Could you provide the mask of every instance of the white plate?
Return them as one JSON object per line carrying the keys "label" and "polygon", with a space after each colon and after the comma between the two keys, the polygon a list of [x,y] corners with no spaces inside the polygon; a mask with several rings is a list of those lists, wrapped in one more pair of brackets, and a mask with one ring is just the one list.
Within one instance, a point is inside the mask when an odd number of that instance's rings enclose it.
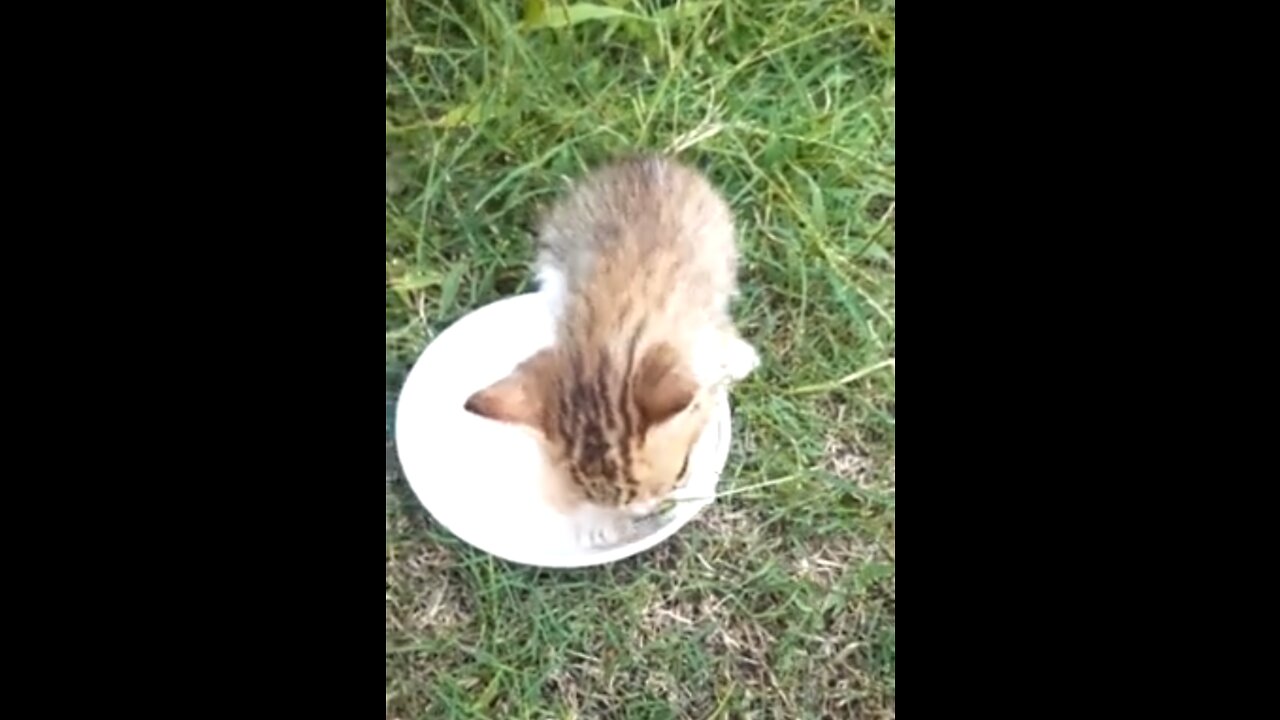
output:
{"label": "white plate", "polygon": [[[672,536],[712,501],[704,499],[678,502],[670,520],[648,535],[625,545],[593,550],[579,547],[570,522],[547,505],[541,496],[539,474],[547,470],[536,442],[518,429],[468,413],[462,406],[472,393],[505,376],[530,355],[551,344],[554,334],[553,320],[545,295],[528,294],[500,300],[466,315],[443,332],[424,351],[405,380],[397,407],[396,444],[404,474],[420,502],[437,521],[471,546],[506,560],[534,566],[568,568],[610,563],[650,549]],[[690,460],[689,480],[677,495],[694,498],[711,498],[729,454],[731,415],[726,391],[706,431],[696,444]]]}

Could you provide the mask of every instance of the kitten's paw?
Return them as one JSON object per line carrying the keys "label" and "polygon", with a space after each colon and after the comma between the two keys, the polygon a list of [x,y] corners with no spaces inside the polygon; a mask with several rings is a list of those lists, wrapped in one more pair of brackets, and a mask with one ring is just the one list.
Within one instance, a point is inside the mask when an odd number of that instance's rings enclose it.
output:
{"label": "kitten's paw", "polygon": [[614,528],[605,526],[595,526],[581,529],[577,540],[582,548],[591,550],[604,549],[621,544],[621,535]]}
{"label": "kitten's paw", "polygon": [[580,514],[576,520],[576,536],[578,543],[582,548],[595,550],[608,548],[621,544],[630,539],[632,527],[630,519],[618,514],[599,511],[589,511]]}
{"label": "kitten's paw", "polygon": [[758,353],[751,344],[740,338],[735,337],[726,342],[724,366],[726,375],[734,381],[741,381],[759,367],[761,361]]}
{"label": "kitten's paw", "polygon": [[564,273],[558,268],[547,262],[542,262],[537,270],[538,292],[544,296],[547,304],[554,314],[559,314],[564,305],[567,291],[567,283]]}

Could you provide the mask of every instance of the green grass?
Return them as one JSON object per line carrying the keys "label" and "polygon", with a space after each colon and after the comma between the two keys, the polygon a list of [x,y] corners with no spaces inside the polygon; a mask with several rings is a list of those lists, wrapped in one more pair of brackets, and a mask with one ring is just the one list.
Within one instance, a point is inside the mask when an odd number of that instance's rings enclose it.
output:
{"label": "green grass", "polygon": [[[386,718],[585,718],[894,717],[896,712],[895,445],[895,280],[896,276],[895,25],[893,2],[613,2],[643,19],[585,22],[568,29],[519,30],[520,3],[388,1],[386,12],[386,358],[387,362],[386,605]],[[537,209],[592,164],[633,149],[671,149],[705,169],[732,201],[743,247],[742,296],[735,312],[743,332],[762,351],[762,369],[735,390],[735,437],[724,488],[795,475],[796,480],[725,498],[661,548],[609,567],[558,573],[515,566],[474,551],[434,523],[416,502],[396,466],[391,424],[399,380],[433,335],[473,308],[530,287],[531,228]]]}

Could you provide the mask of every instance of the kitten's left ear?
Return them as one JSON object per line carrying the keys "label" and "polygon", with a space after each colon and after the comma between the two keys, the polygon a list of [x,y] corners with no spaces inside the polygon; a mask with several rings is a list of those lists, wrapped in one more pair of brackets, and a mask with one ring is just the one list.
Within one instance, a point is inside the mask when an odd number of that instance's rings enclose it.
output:
{"label": "kitten's left ear", "polygon": [[661,343],[649,349],[640,362],[633,383],[636,403],[647,425],[657,425],[685,409],[693,402],[698,387],[691,374],[686,370],[681,357],[674,347],[666,343]]}
{"label": "kitten's left ear", "polygon": [[511,374],[487,387],[472,394],[465,403],[464,408],[473,414],[502,422],[537,427],[542,408],[542,395],[539,391],[543,371],[550,356],[550,350],[543,350],[521,363]]}

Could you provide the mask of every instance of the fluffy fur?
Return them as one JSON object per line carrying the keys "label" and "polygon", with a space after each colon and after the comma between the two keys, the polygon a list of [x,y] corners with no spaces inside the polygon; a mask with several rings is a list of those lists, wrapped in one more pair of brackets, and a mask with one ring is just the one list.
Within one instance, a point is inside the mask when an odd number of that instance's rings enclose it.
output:
{"label": "fluffy fur", "polygon": [[734,330],[728,306],[736,293],[737,253],[733,223],[727,204],[700,173],[663,157],[639,157],[603,167],[580,181],[542,218],[536,273],[558,319],[554,345],[525,360],[511,375],[469,397],[465,409],[478,415],[530,428],[538,438],[553,472],[547,496],[559,509],[583,519],[583,534],[592,545],[617,542],[626,534],[624,518],[647,515],[682,482],[692,446],[704,428],[719,384],[743,378],[759,363],[755,352]]}

